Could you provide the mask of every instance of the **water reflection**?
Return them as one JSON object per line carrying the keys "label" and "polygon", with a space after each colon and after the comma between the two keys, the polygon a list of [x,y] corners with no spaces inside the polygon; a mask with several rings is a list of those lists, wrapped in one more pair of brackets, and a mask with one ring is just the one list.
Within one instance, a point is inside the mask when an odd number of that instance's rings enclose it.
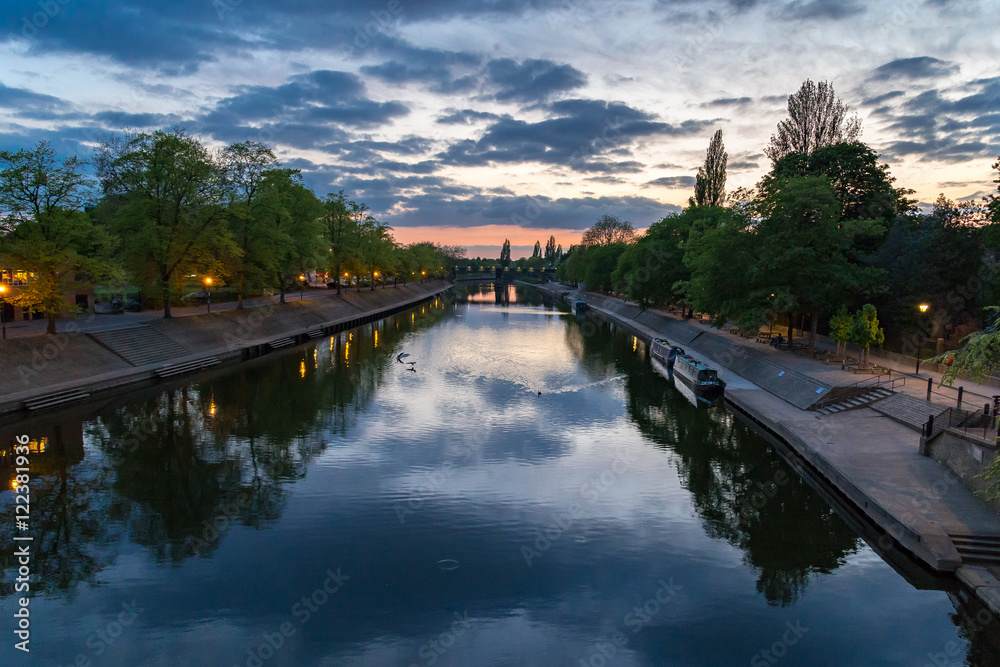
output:
{"label": "water reflection", "polygon": [[[93,629],[108,624],[122,598],[137,597],[149,611],[102,664],[247,664],[265,634],[291,621],[296,631],[266,665],[431,665],[588,664],[617,629],[628,632],[629,642],[608,665],[745,665],[797,618],[813,629],[782,664],[913,664],[952,642],[976,664],[994,664],[992,622],[976,626],[976,611],[940,592],[916,591],[884,564],[764,441],[720,406],[697,410],[652,368],[642,342],[593,321],[580,322],[536,291],[486,283],[371,325],[239,367],[220,370],[202,381],[151,387],[124,399],[6,427],[0,437],[26,431],[49,438],[47,451],[36,457],[34,534],[46,551],[36,563],[40,589],[41,664],[70,664]],[[291,610],[337,568],[350,578],[305,624]],[[682,589],[633,632],[634,609],[656,595],[661,580],[674,579]],[[7,572],[12,562],[9,520],[0,529]],[[454,628],[463,629],[442,653],[439,638]],[[395,359],[404,350],[416,371]]]}

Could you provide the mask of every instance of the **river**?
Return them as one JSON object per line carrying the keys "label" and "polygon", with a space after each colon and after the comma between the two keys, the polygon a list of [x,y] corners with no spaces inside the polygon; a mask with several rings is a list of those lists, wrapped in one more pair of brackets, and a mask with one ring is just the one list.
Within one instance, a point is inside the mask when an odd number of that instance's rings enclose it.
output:
{"label": "river", "polygon": [[3,428],[32,436],[31,654],[15,650],[11,619],[17,604],[12,490],[1,493],[3,665],[215,665],[226,667],[353,665],[450,666],[759,665],[997,665],[995,626],[956,589],[888,563],[765,440],[724,406],[696,407],[651,365],[643,342],[606,324],[576,318],[530,289],[473,285],[371,325],[184,383],[147,388],[113,400],[46,415]]}

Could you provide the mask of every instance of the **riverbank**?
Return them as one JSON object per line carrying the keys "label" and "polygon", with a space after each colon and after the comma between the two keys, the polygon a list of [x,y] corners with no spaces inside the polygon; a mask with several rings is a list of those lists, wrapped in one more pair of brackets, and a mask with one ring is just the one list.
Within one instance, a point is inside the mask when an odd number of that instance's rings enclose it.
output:
{"label": "riverbank", "polygon": [[53,336],[25,336],[0,341],[0,366],[3,370],[3,381],[0,385],[0,414],[43,409],[80,401],[96,394],[116,392],[136,383],[150,382],[224,364],[236,363],[379,319],[426,301],[451,288],[448,281],[435,281],[376,290],[349,291],[280,304],[267,303],[256,307],[175,318],[138,321],[122,326],[117,320],[102,328],[71,326]]}
{"label": "riverbank", "polygon": [[[894,415],[889,403],[876,410],[874,405],[827,415],[811,409],[821,398],[858,381],[859,377],[815,360],[779,351],[655,310],[640,311],[637,306],[613,298],[578,292],[563,285],[551,284],[538,287],[568,302],[585,300],[594,314],[617,324],[648,343],[654,337],[665,337],[716,368],[727,385],[726,402],[780,442],[862,515],[885,532],[877,547],[882,552],[898,548],[937,573],[952,573],[995,613],[1000,615],[1000,559],[990,558],[989,545],[1000,539],[1000,517],[972,493],[945,465],[920,454],[920,434],[901,412]],[[936,412],[949,397],[938,396],[939,403],[926,402],[914,395],[927,387],[902,387],[897,395],[909,410]]]}

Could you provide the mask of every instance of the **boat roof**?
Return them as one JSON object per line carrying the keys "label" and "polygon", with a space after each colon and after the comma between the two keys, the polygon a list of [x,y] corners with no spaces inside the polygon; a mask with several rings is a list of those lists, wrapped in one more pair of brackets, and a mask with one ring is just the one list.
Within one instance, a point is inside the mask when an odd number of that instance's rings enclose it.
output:
{"label": "boat roof", "polygon": [[716,370],[700,361],[686,354],[681,355],[677,355],[677,359],[681,359],[687,362],[698,370],[707,370],[714,371]]}

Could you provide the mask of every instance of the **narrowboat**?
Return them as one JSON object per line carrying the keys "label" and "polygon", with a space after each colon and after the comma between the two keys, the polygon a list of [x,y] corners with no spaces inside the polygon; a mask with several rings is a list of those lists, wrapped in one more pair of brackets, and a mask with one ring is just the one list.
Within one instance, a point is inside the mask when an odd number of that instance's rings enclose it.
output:
{"label": "narrowboat", "polygon": [[678,354],[675,358],[673,369],[674,377],[679,378],[699,396],[708,396],[723,391],[724,385],[719,378],[716,370],[686,354]]}
{"label": "narrowboat", "polygon": [[666,339],[660,338],[654,338],[652,342],[651,351],[652,356],[665,364],[668,369],[672,369],[677,356],[685,354],[683,348],[670,344]]}
{"label": "narrowboat", "polygon": [[581,315],[589,310],[589,304],[582,300],[578,300],[574,302],[574,310],[577,315]]}

